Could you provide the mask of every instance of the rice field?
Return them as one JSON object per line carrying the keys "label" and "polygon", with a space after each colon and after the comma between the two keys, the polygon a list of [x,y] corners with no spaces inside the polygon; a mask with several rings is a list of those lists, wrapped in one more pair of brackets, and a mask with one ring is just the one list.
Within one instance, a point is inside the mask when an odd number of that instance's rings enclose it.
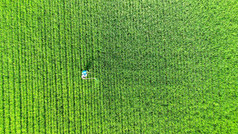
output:
{"label": "rice field", "polygon": [[[233,134],[238,133],[238,11],[238,0],[123,0],[119,1],[113,0],[26,0],[22,1],[0,0],[0,25],[1,29],[0,40],[0,134],[15,133],[90,133],[94,134],[101,133],[117,134],[124,133],[147,133],[160,134],[169,133],[173,134],[196,133],[228,133]],[[83,70],[89,70],[88,78],[95,78],[99,79],[82,80],[81,75]]]}

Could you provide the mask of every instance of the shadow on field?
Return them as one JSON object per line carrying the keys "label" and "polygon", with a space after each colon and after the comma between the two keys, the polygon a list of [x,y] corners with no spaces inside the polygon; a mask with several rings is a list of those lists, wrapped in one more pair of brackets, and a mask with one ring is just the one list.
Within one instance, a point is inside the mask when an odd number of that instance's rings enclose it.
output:
{"label": "shadow on field", "polygon": [[85,69],[86,70],[92,69],[94,63],[94,59],[95,60],[92,56],[86,64]]}

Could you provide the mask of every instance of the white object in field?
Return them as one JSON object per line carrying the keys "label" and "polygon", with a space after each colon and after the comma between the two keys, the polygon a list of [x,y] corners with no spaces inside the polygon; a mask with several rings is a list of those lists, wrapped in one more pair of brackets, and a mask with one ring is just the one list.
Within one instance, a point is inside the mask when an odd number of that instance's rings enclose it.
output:
{"label": "white object in field", "polygon": [[82,73],[82,79],[85,79],[87,76],[87,71],[85,69]]}
{"label": "white object in field", "polygon": [[90,73],[85,70],[82,72],[82,79],[97,79],[95,78],[85,78],[87,77],[87,73]]}

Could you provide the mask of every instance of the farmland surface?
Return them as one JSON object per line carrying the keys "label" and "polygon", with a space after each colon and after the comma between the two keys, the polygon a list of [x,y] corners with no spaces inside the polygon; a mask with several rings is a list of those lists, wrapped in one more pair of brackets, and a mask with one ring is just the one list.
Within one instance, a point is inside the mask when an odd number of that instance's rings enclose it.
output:
{"label": "farmland surface", "polygon": [[[172,133],[176,134],[193,133],[229,133],[233,134],[238,133],[238,19],[238,0],[232,0],[109,0],[0,0],[0,130],[0,134],[17,133],[106,133],[110,134],[117,133]],[[88,78],[98,78],[84,81],[81,76],[82,70],[89,70]]]}

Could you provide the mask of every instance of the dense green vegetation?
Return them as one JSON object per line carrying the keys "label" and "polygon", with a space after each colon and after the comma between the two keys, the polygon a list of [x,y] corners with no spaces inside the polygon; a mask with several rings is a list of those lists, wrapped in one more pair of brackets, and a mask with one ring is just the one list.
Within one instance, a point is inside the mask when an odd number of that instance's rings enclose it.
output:
{"label": "dense green vegetation", "polygon": [[[238,85],[238,0],[204,0],[200,1],[190,0],[124,0],[120,1],[106,0],[95,0],[69,1],[51,0],[17,1],[1,0],[0,17],[1,30],[0,38],[0,133],[132,133],[238,133],[238,113],[237,105]],[[99,78],[99,81],[81,79],[81,73],[84,68],[94,73],[87,76]]]}

